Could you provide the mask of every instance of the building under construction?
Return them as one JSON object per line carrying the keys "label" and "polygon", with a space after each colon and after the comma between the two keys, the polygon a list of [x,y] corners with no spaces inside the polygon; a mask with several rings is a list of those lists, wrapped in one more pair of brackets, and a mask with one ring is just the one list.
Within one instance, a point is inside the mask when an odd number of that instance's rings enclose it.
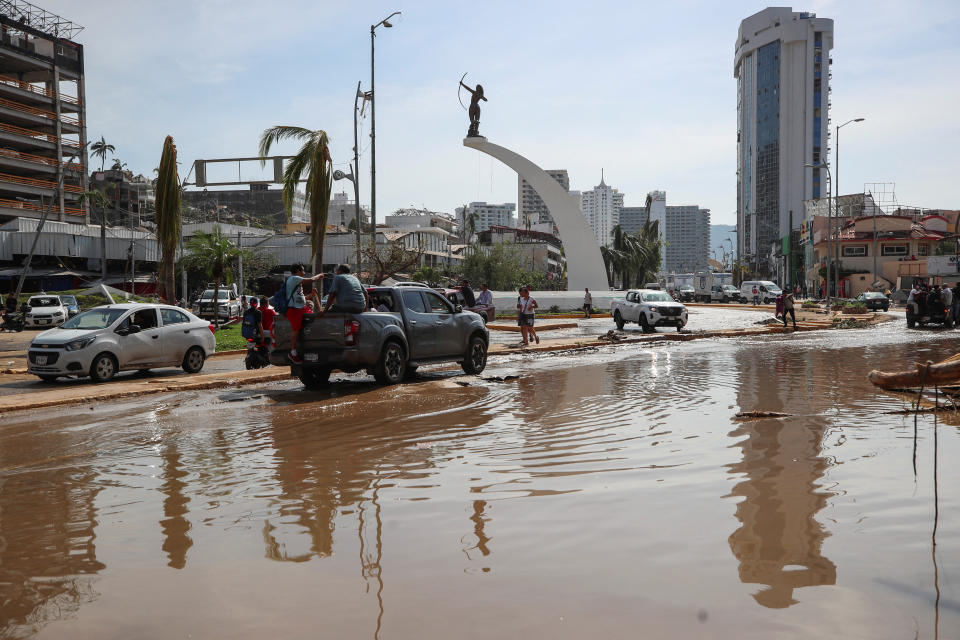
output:
{"label": "building under construction", "polygon": [[0,0],[0,222],[20,217],[39,218],[46,208],[50,207],[49,219],[83,224],[87,222],[86,208],[80,201],[80,194],[87,189],[86,118],[84,100],[84,48],[73,40],[83,27],[22,0]]}

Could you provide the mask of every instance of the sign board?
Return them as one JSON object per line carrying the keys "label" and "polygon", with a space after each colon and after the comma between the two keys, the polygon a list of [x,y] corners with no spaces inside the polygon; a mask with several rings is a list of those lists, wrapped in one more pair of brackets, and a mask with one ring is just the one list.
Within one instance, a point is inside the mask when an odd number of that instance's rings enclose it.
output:
{"label": "sign board", "polygon": [[946,255],[942,256],[931,256],[927,257],[927,275],[932,276],[938,276],[955,275],[960,274],[960,263],[956,255]]}

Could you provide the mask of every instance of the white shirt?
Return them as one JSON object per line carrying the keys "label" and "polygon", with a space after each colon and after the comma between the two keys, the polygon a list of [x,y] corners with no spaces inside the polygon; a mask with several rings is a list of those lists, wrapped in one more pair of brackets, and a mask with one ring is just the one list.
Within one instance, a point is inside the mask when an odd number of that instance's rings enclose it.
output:
{"label": "white shirt", "polygon": [[584,304],[587,305],[592,305],[592,294],[588,292],[586,292],[584,298]]}
{"label": "white shirt", "polygon": [[912,288],[909,294],[908,298],[908,302],[915,302],[915,297],[917,293],[919,293],[917,289],[916,288]]}
{"label": "white shirt", "polygon": [[952,306],[953,298],[953,294],[950,288],[944,286],[941,290],[941,299],[944,305],[948,307]]}
{"label": "white shirt", "polygon": [[492,304],[492,293],[489,289],[481,291],[477,300],[478,305],[488,305]]}
{"label": "white shirt", "polygon": [[520,313],[527,315],[533,315],[535,311],[534,303],[536,302],[534,298],[530,297],[525,298],[521,297],[520,300]]}

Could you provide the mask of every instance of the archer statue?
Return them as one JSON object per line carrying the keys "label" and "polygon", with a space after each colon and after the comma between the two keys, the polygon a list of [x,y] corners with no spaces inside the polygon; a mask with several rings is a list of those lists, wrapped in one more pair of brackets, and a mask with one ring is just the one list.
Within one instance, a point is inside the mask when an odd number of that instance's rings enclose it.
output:
{"label": "archer statue", "polygon": [[468,130],[467,137],[480,137],[479,131],[480,109],[479,100],[487,101],[482,85],[477,84],[475,89],[470,87],[462,82],[466,75],[465,73],[460,82],[460,86],[470,92],[472,96],[468,113],[470,121],[470,126]]}

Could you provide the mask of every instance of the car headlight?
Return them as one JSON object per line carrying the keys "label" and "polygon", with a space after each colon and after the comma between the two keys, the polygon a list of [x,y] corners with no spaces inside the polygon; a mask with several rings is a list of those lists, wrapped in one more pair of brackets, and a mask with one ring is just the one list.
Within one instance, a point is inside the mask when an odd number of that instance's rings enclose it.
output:
{"label": "car headlight", "polygon": [[58,311],[53,314],[55,316],[62,316],[64,312]]}
{"label": "car headlight", "polygon": [[68,351],[77,351],[82,349],[88,346],[96,340],[96,336],[90,336],[82,338],[66,343],[64,348]]}
{"label": "car headlight", "polygon": [[649,307],[649,311],[652,312],[657,312],[658,310],[658,308],[654,306],[650,306],[652,307]]}

